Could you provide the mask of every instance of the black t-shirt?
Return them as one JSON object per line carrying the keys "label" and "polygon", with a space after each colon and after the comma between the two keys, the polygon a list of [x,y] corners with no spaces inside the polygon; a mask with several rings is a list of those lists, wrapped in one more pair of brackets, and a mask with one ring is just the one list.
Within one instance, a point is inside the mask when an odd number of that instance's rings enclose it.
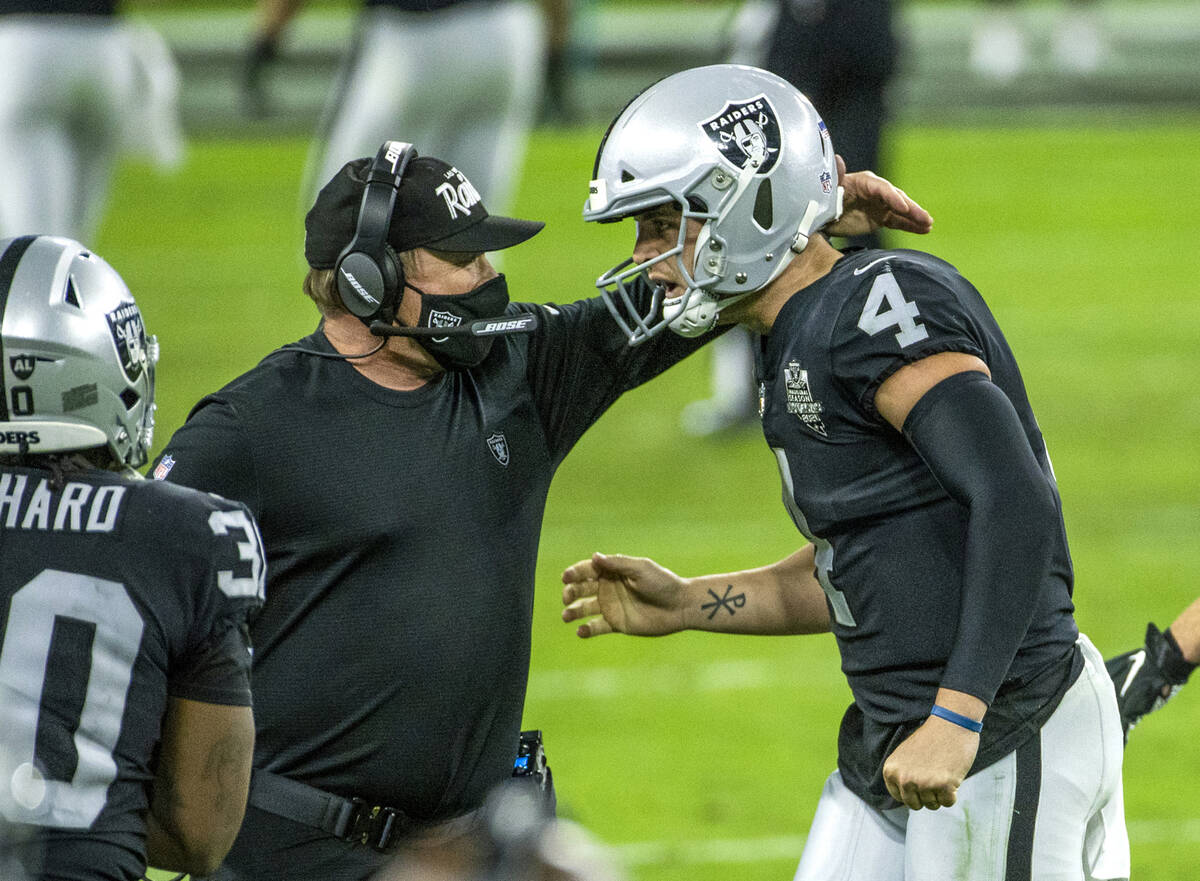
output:
{"label": "black t-shirt", "polygon": [[212,704],[250,705],[247,618],[261,606],[264,579],[262,551],[256,528],[244,505],[195,491],[95,470],[67,474],[62,489],[56,489],[47,469],[4,467],[0,469],[0,630],[4,640],[0,663],[0,779],[25,781],[21,787],[0,786],[0,817],[0,866],[10,846],[29,869],[39,862],[47,876],[74,881],[134,881],[145,869],[145,818],[168,695]]}
{"label": "black t-shirt", "polygon": [[[974,656],[972,663],[948,668],[960,621],[962,584],[967,511],[947,494],[907,440],[876,413],[873,396],[881,383],[904,364],[947,350],[979,356],[1014,407],[1048,483],[1054,476],[1015,359],[980,294],[949,264],[920,252],[867,250],[850,253],[837,262],[830,273],[787,300],[763,344],[762,375],[764,433],[780,464],[786,505],[799,529],[817,545],[817,574],[827,595],[844,671],[866,726],[904,726],[926,717],[940,684],[994,700],[998,688],[1004,702],[1025,701],[1031,688],[1042,688],[1042,706],[1065,688],[1063,677],[1045,671],[1070,668],[1077,631],[1072,615],[1072,567],[1060,516],[1050,567],[1027,575],[1037,581],[1037,608],[1009,667],[1003,659]],[[985,727],[986,739],[1006,740],[1009,729],[1022,723],[994,705]],[[844,726],[842,762],[848,761]]]}
{"label": "black t-shirt", "polygon": [[[270,567],[267,604],[253,627],[257,766],[342,795],[397,807],[416,818],[440,819],[478,806],[489,789],[512,774],[527,679],[536,555],[545,502],[554,470],[583,433],[621,393],[655,376],[702,344],[667,333],[644,345],[629,348],[599,298],[558,306],[511,305],[508,312],[538,309],[541,327],[533,334],[497,338],[487,359],[475,370],[446,372],[415,391],[391,391],[365,379],[351,364],[283,349],[199,404],[168,444],[156,470],[166,478],[244,500],[260,522]],[[307,348],[333,351],[320,331],[300,342]]]}

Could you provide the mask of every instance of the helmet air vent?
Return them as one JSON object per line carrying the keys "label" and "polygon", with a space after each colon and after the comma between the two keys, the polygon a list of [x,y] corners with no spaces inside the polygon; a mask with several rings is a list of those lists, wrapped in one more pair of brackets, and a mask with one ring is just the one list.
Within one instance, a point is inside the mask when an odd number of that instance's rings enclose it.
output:
{"label": "helmet air vent", "polygon": [[760,184],[757,191],[753,213],[753,221],[764,231],[769,230],[773,223],[773,209],[772,188],[770,179],[765,179]]}
{"label": "helmet air vent", "polygon": [[82,309],[75,285],[73,276],[68,276],[64,297],[64,303]]}

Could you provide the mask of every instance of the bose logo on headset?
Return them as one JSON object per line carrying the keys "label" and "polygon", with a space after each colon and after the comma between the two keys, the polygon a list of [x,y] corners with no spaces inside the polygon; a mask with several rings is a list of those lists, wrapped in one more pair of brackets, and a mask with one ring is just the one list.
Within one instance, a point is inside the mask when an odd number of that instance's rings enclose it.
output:
{"label": "bose logo on headset", "polygon": [[361,297],[372,305],[379,306],[379,301],[368,292],[351,273],[344,268],[341,268],[340,272],[347,280]]}

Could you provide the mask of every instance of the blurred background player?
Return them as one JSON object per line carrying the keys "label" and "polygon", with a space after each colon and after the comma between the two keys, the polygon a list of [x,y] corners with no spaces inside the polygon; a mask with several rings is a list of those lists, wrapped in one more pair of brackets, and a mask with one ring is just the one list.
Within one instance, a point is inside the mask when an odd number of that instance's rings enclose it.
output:
{"label": "blurred background player", "polygon": [[483,808],[483,820],[470,836],[403,848],[393,861],[370,881],[625,881],[626,876],[614,855],[575,821],[551,816],[529,790],[504,785],[490,793]]}
{"label": "blurred background player", "polygon": [[1106,663],[1116,689],[1126,738],[1144,715],[1159,709],[1178,693],[1200,662],[1200,598],[1182,611],[1166,631],[1160,632],[1152,622],[1148,623],[1144,647],[1115,656]]}
{"label": "blurred background player", "polygon": [[91,242],[103,216],[112,174],[121,154],[144,154],[167,166],[178,164],[183,152],[177,112],[178,72],[165,42],[151,28],[119,19],[116,0],[0,0],[0,152],[0,235],[53,234]]}
{"label": "blurred background player", "polygon": [[[1031,25],[1023,20],[1023,12],[1029,6],[1019,0],[982,0],[970,38],[968,62],[971,69],[981,76],[1001,84],[1009,83],[1032,67],[1034,60],[1030,45]],[[1107,41],[1099,21],[1099,4],[1094,0],[1062,0],[1048,37],[1050,61],[1057,69],[1066,73],[1083,75],[1097,71],[1104,62],[1108,50]]]}
{"label": "blurred background player", "polygon": [[[455,157],[456,165],[488,198],[497,211],[508,210],[515,193],[529,133],[538,117],[547,57],[547,24],[538,0],[363,0],[352,44],[328,103],[309,158],[303,200],[310,206],[318,188],[333,177],[346,161],[372,154],[381,142],[396,134],[434,155]],[[259,0],[257,24],[245,76],[252,108],[260,105],[262,68],[275,56],[286,25],[303,5],[303,0]],[[547,3],[550,12],[566,10],[562,0]]]}
{"label": "blurred background player", "polygon": [[117,272],[71,239],[29,236],[0,241],[0,347],[4,355],[0,400],[0,758],[0,874],[7,881],[30,878],[126,881],[140,877],[148,864],[201,875],[214,869],[231,845],[244,811],[253,745],[247,618],[262,603],[264,564],[257,530],[244,507],[206,494],[144,480],[133,469],[145,463],[152,436],[157,342],[146,337],[139,309]]}
{"label": "blurred background player", "polygon": [[[836,148],[849,168],[871,170],[886,176],[884,137],[888,115],[887,90],[897,66],[899,43],[895,30],[893,3],[889,0],[751,0],[740,9],[731,32],[733,45],[731,61],[764,68],[783,77],[808,97],[837,138]],[[743,328],[735,328],[712,345],[712,396],[689,403],[681,414],[681,425],[686,433],[700,437],[758,424],[758,398],[754,375],[754,334]],[[842,245],[875,248],[884,246],[881,229],[840,241]]]}

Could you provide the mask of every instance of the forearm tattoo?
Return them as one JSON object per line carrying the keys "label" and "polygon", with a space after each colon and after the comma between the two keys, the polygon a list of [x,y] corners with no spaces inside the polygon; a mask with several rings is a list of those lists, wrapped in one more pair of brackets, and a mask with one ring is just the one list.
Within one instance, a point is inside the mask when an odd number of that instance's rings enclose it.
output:
{"label": "forearm tattoo", "polygon": [[735,613],[735,608],[740,609],[746,604],[746,597],[745,592],[730,596],[734,586],[730,583],[725,589],[723,596],[718,596],[712,589],[708,589],[708,594],[713,598],[712,602],[702,604],[701,609],[706,611],[711,609],[707,620],[712,620],[723,607],[732,617]]}

